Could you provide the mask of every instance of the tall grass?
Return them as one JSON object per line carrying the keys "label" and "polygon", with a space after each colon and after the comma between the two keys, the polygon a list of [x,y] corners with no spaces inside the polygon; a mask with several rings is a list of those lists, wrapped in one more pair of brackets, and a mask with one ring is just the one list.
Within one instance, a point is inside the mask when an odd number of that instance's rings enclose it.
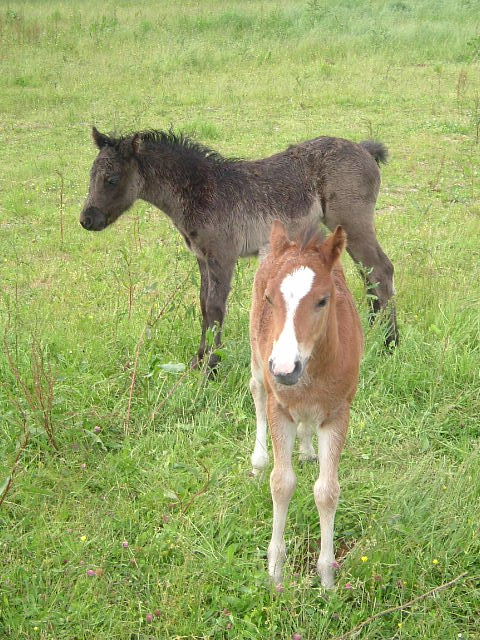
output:
{"label": "tall grass", "polygon": [[[1,318],[7,346],[0,354],[0,492],[8,490],[0,507],[0,541],[3,564],[0,582],[0,636],[17,640],[194,638],[289,639],[297,631],[307,640],[334,639],[380,611],[404,603],[467,571],[467,576],[452,588],[371,622],[362,632],[364,638],[478,639],[479,597],[479,285],[478,87],[480,78],[478,2],[393,0],[245,2],[206,0],[200,3],[67,2],[15,1],[0,6],[0,256]],[[315,467],[298,468],[299,485],[291,507],[288,527],[289,553],[284,592],[272,591],[266,578],[265,555],[272,521],[268,482],[250,479],[248,460],[253,443],[254,415],[249,392],[248,312],[255,260],[237,266],[225,334],[225,356],[217,381],[207,382],[200,372],[180,373],[195,351],[200,334],[197,265],[164,215],[142,202],[104,234],[87,234],[77,224],[95,151],[88,130],[92,123],[107,131],[176,126],[229,155],[260,158],[293,142],[323,134],[384,140],[391,152],[378,205],[377,231],[394,263],[402,344],[391,356],[383,352],[381,327],[366,328],[367,345],[348,443],[341,465],[342,496],[336,524],[336,547],[342,563],[336,592],[324,593],[313,575],[320,531],[312,493]],[[54,388],[47,414],[59,449],[52,447],[39,406],[28,404],[28,393]],[[365,319],[364,293],[350,261],[345,262],[348,278]]]}

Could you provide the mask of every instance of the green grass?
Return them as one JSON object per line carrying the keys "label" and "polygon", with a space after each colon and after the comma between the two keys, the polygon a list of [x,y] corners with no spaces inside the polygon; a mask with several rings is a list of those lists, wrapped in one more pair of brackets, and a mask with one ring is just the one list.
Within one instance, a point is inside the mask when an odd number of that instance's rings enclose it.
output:
{"label": "green grass", "polygon": [[[187,638],[288,640],[297,631],[307,640],[334,639],[375,613],[409,600],[466,571],[468,577],[457,586],[368,624],[362,639],[480,639],[479,425],[480,399],[479,239],[480,7],[477,0],[374,0],[247,2],[68,2],[21,0],[0,6],[0,267],[2,346],[0,357],[0,488],[13,470],[25,420],[31,435],[0,511],[0,637],[15,640],[137,640]],[[395,264],[402,343],[392,356],[383,353],[381,328],[367,329],[367,348],[341,471],[342,495],[336,522],[336,545],[343,562],[335,592],[323,593],[313,572],[320,530],[312,493],[315,467],[298,468],[299,485],[290,509],[285,592],[273,592],[266,577],[266,549],[271,529],[269,485],[247,477],[254,438],[254,414],[249,392],[248,314],[255,260],[238,264],[225,333],[225,357],[217,380],[208,384],[200,373],[182,375],[163,369],[165,363],[188,363],[199,341],[198,276],[195,262],[163,214],[142,202],[105,233],[88,235],[77,223],[95,153],[88,130],[92,123],[107,131],[176,126],[226,154],[254,158],[278,151],[290,143],[323,134],[384,140],[392,152],[378,204],[378,237]],[[32,388],[40,351],[45,363],[37,378],[45,395],[50,374],[55,388],[51,416],[60,450],[55,451],[42,428],[42,414],[30,406],[7,358],[9,352],[27,388]],[[350,260],[344,263],[364,318],[364,296]],[[138,372],[128,420],[129,396],[138,345]],[[162,614],[149,624],[145,615],[158,609]]]}

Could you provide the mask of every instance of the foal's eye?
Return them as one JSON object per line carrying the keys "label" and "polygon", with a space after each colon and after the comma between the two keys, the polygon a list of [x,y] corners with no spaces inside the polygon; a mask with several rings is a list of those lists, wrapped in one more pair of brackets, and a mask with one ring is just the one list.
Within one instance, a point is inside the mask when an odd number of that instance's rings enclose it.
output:
{"label": "foal's eye", "polygon": [[111,185],[115,185],[119,183],[120,178],[118,175],[114,175],[107,178],[107,183]]}
{"label": "foal's eye", "polygon": [[328,301],[328,296],[325,296],[325,297],[321,299],[316,303],[316,307],[319,308],[325,307]]}
{"label": "foal's eye", "polygon": [[269,304],[273,306],[273,302],[271,298],[266,293],[265,295],[265,299]]}

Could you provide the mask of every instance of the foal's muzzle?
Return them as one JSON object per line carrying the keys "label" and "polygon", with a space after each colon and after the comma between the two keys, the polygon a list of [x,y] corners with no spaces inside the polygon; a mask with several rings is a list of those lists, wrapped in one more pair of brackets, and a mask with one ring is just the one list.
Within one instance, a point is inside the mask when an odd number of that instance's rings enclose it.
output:
{"label": "foal's muzzle", "polygon": [[105,214],[95,207],[90,207],[82,212],[80,219],[80,223],[85,230],[94,231],[100,231],[104,229],[107,225],[107,217]]}
{"label": "foal's muzzle", "polygon": [[290,386],[296,384],[301,376],[304,368],[300,360],[295,360],[295,365],[293,371],[287,374],[275,374],[273,370],[273,363],[270,359],[269,364],[270,370],[276,382],[280,384]]}

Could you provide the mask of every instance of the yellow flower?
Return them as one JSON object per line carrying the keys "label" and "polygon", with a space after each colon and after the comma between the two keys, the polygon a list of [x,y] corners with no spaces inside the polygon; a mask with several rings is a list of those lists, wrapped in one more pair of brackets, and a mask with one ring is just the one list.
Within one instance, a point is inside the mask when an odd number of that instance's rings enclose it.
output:
{"label": "yellow flower", "polygon": [[432,559],[434,560],[432,561],[434,565],[438,565],[439,564],[439,560],[435,558],[436,559]]}
{"label": "yellow flower", "polygon": [[361,559],[362,562],[365,563],[368,561],[368,556],[362,556]]}
{"label": "yellow flower", "polygon": [[399,622],[398,625],[399,629],[400,628],[403,626],[403,622]]}
{"label": "yellow flower", "polygon": [[86,535],[82,535],[80,538],[81,541],[84,542],[87,540],[87,536]]}

